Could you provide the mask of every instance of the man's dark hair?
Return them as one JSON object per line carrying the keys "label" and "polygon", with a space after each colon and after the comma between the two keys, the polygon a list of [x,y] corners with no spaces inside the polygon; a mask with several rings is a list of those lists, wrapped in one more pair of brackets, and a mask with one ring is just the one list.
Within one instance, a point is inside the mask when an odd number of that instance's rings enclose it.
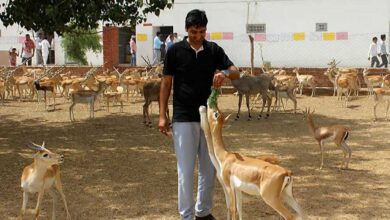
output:
{"label": "man's dark hair", "polygon": [[387,35],[383,34],[380,36],[381,40],[383,40],[387,37],[385,36]]}
{"label": "man's dark hair", "polygon": [[373,37],[372,41],[373,39],[373,41],[378,39],[376,38],[378,37]]}
{"label": "man's dark hair", "polygon": [[159,30],[156,34],[157,36],[161,34],[160,33]]}
{"label": "man's dark hair", "polygon": [[208,22],[208,20],[205,11],[197,9],[196,9],[189,11],[186,17],[185,24],[185,28],[187,29],[192,26],[199,27],[206,27]]}
{"label": "man's dark hair", "polygon": [[25,37],[30,37],[30,35],[28,34],[26,34]]}

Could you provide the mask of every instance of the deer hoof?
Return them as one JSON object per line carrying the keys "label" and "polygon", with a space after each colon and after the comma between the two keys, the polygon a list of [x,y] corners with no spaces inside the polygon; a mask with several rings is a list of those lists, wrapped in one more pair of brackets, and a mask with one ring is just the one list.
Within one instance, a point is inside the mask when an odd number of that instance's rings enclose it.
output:
{"label": "deer hoof", "polygon": [[267,119],[270,115],[268,114],[267,113],[265,118]]}
{"label": "deer hoof", "polygon": [[261,115],[258,115],[257,119],[259,120],[263,117]]}
{"label": "deer hoof", "polygon": [[238,114],[235,119],[235,121],[239,120],[240,116]]}

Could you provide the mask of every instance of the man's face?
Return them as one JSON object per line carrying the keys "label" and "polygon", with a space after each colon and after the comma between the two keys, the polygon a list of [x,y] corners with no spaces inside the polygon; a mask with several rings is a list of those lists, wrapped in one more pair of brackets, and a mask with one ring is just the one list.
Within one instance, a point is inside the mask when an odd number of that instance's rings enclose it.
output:
{"label": "man's face", "polygon": [[202,27],[192,26],[188,28],[187,27],[186,31],[188,34],[188,38],[191,43],[198,44],[202,44],[206,36],[206,32],[207,28],[206,27]]}

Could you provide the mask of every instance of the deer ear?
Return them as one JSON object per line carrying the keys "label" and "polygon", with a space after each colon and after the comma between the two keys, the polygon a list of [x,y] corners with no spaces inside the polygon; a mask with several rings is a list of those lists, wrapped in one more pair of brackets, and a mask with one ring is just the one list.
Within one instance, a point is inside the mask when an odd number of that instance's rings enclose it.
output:
{"label": "deer ear", "polygon": [[229,115],[225,117],[224,122],[227,122],[230,117],[232,114],[229,114]]}

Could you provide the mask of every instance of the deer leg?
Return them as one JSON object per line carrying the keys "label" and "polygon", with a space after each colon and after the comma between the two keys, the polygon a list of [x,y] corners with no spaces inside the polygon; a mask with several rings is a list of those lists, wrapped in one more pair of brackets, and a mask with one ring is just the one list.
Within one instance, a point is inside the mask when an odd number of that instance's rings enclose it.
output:
{"label": "deer leg", "polygon": [[[275,192],[273,193],[269,193],[262,195],[264,202],[267,204],[280,214],[283,218],[287,220],[291,220],[295,219],[295,217],[288,209],[284,207],[282,200],[281,202],[281,197],[277,196],[280,194]],[[268,191],[264,189],[263,189],[263,191]]]}
{"label": "deer leg", "polygon": [[60,177],[60,173],[58,173],[56,174],[55,187],[60,194],[63,202],[64,204],[65,209],[67,216],[67,220],[70,220],[71,218],[71,216],[70,216],[66,200],[66,198],[63,192],[62,187],[62,183]]}
{"label": "deer leg", "polygon": [[56,95],[54,91],[52,92],[53,100],[53,105],[55,111],[56,108]]}
{"label": "deer leg", "polygon": [[336,144],[343,152],[343,159],[339,169],[343,169],[344,167],[344,165],[346,162],[347,149],[345,147],[342,143],[338,144],[336,142]]}
{"label": "deer leg", "polygon": [[250,104],[250,95],[248,94],[245,95],[246,100],[246,104],[248,111],[248,121],[252,120],[251,119]]}
{"label": "deer leg", "polygon": [[290,178],[290,180],[285,187],[282,192],[282,197],[285,202],[291,207],[295,210],[302,219],[306,219],[306,215],[304,213],[302,209],[296,200],[293,195],[293,189],[292,191],[293,185],[293,181],[292,177],[284,177],[286,178]]}
{"label": "deer leg", "polygon": [[235,191],[236,203],[237,207],[237,211],[239,219],[240,220],[242,220],[242,192],[240,190],[236,189]]}
{"label": "deer leg", "polygon": [[267,113],[265,118],[267,119],[270,115],[270,110],[272,102],[272,98],[267,92],[266,94],[266,98],[268,107],[267,105]]}
{"label": "deer leg", "polygon": [[379,103],[379,101],[376,101],[374,105],[374,121],[378,120],[377,119],[376,112],[376,108]]}
{"label": "deer leg", "polygon": [[69,108],[69,116],[71,121],[75,120],[74,119],[74,117],[73,108],[75,104],[73,101]]}
{"label": "deer leg", "polygon": [[288,97],[293,101],[294,105],[294,114],[296,114],[297,105],[297,101],[295,96],[293,95],[292,90],[291,92],[287,92]]}
{"label": "deer leg", "polygon": [[237,95],[239,96],[238,109],[238,110],[235,120],[238,120],[240,116],[239,116],[240,114],[240,110],[242,102],[242,94],[240,93]]}
{"label": "deer leg", "polygon": [[57,196],[55,192],[55,190],[54,192],[51,188],[48,192],[52,197],[53,198],[52,215],[52,220],[56,220],[56,208]]}
{"label": "deer leg", "polygon": [[351,158],[352,151],[350,147],[347,145],[346,141],[343,141],[342,144],[342,146],[343,144],[348,153],[348,161],[347,159],[346,164],[345,168],[348,169],[349,162]]}
{"label": "deer leg", "polygon": [[324,144],[322,140],[319,142],[319,144],[321,155],[321,162],[320,169],[324,168],[323,167],[323,148]]}
{"label": "deer leg", "polygon": [[38,220],[39,215],[40,211],[40,205],[42,202],[44,194],[44,189],[43,189],[38,193],[38,197],[36,207],[34,211],[35,211],[35,219]]}
{"label": "deer leg", "polygon": [[22,220],[25,213],[26,213],[26,209],[28,201],[29,195],[27,194],[29,193],[24,191],[23,194],[23,200],[22,207],[20,211],[20,213],[18,219],[21,220]]}
{"label": "deer leg", "polygon": [[236,202],[235,193],[233,188],[230,184],[225,182],[226,185],[230,185],[226,187],[227,192],[231,202],[229,207],[228,208],[232,220],[236,220],[237,219],[236,206],[237,208]]}

